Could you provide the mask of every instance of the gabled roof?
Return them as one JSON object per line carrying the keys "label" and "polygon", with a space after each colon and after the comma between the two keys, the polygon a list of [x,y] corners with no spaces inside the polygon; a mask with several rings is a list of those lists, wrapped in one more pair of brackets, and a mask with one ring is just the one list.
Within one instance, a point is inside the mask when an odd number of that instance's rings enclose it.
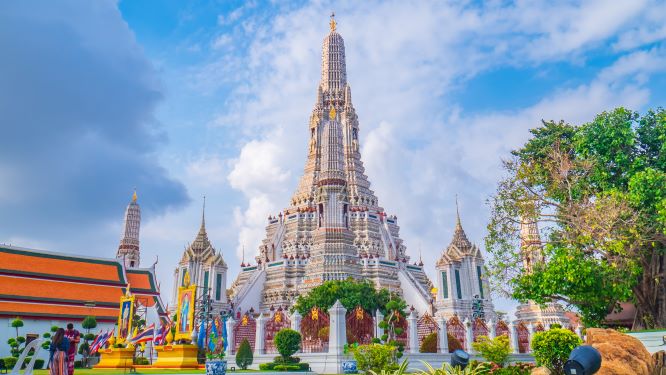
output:
{"label": "gabled roof", "polygon": [[218,265],[226,268],[227,266],[221,255],[212,245],[208,238],[205,223],[205,217],[202,213],[202,219],[199,231],[195,239],[185,250],[181,259],[181,264],[193,260],[208,264]]}
{"label": "gabled roof", "polygon": [[482,259],[482,255],[478,247],[470,242],[461,224],[460,215],[457,213],[457,220],[453,237],[447,248],[443,251],[441,256],[437,263],[438,267],[440,265],[449,264],[453,262],[458,262],[466,257],[477,258]]}
{"label": "gabled roof", "polygon": [[96,316],[99,321],[116,322],[120,298],[125,292],[129,281],[132,294],[136,294],[139,302],[147,306],[155,306],[159,314],[164,314],[165,310],[160,299],[155,276],[152,269],[134,269],[126,271],[119,260],[88,257],[20,248],[11,246],[0,246],[0,316],[16,316],[49,319],[80,319],[89,315]]}

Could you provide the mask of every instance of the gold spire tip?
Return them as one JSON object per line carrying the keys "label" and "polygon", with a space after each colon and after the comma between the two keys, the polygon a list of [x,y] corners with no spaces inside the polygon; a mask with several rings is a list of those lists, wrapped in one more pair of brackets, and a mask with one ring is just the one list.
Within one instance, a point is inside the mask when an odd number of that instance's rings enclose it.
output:
{"label": "gold spire tip", "polygon": [[336,24],[337,26],[335,19],[335,14],[336,13],[332,12],[330,17],[330,21],[329,23],[331,32],[332,31],[336,31]]}
{"label": "gold spire tip", "polygon": [[132,196],[132,202],[136,202],[138,197],[137,196],[136,190],[135,188]]}

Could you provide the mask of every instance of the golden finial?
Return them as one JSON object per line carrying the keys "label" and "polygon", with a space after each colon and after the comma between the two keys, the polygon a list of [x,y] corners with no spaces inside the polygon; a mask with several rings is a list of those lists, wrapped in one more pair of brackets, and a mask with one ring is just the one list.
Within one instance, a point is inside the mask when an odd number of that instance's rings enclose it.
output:
{"label": "golden finial", "polygon": [[337,26],[334,16],[335,18],[335,14],[336,13],[332,12],[330,18],[330,30],[332,31],[336,31],[336,24]]}
{"label": "golden finial", "polygon": [[137,195],[136,190],[135,188],[132,196],[132,202],[136,202],[137,200]]}
{"label": "golden finial", "polygon": [[335,107],[332,104],[331,107],[329,114],[329,120],[333,121],[335,119],[336,115]]}

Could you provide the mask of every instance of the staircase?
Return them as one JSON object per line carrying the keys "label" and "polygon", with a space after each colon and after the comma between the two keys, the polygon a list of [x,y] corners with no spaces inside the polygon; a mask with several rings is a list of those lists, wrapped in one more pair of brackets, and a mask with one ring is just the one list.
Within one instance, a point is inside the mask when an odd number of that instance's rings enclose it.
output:
{"label": "staircase", "polygon": [[263,269],[256,269],[250,277],[250,279],[243,285],[241,290],[233,297],[232,302],[235,310],[236,309],[240,308],[243,313],[251,308],[259,309],[261,300],[261,293],[263,289],[263,286],[257,284],[264,284],[266,277],[266,271]]}

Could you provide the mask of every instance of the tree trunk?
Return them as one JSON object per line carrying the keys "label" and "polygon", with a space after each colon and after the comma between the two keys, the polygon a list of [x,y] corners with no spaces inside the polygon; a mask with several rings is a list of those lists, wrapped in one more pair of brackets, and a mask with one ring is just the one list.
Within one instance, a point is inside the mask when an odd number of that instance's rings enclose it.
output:
{"label": "tree trunk", "polygon": [[666,255],[658,253],[663,249],[656,249],[650,256],[643,258],[643,272],[638,284],[634,288],[634,292],[636,299],[636,315],[632,329],[636,330],[641,329],[647,329],[662,328],[666,327]]}

